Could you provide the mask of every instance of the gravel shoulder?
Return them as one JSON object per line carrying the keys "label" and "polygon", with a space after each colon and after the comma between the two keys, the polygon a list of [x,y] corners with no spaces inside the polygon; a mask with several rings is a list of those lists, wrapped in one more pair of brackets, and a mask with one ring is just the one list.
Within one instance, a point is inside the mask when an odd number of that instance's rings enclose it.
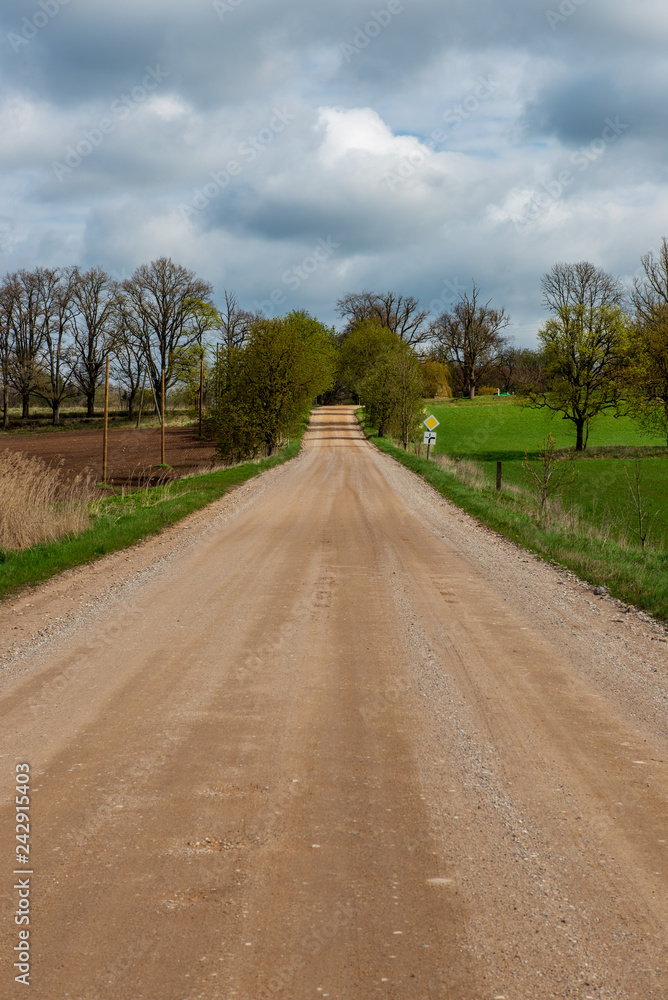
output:
{"label": "gravel shoulder", "polygon": [[[154,539],[58,577],[0,605],[0,848],[5,859],[13,857],[13,762],[29,760],[33,777],[35,885],[33,984],[45,1000],[70,993],[85,1000],[307,997],[480,1000],[566,997],[666,1000],[668,927],[668,635],[662,626],[542,562],[480,525],[364,439],[350,407],[317,410],[298,459],[270,470]],[[0,887],[4,913],[17,905],[10,875]],[[0,941],[4,961],[16,942],[6,921]],[[22,990],[3,970],[8,998]]]}

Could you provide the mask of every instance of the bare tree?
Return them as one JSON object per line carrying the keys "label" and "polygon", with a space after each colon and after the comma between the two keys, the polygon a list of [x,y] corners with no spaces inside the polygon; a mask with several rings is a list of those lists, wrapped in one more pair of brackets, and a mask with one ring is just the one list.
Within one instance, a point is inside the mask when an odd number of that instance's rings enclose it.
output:
{"label": "bare tree", "polygon": [[35,271],[22,270],[6,275],[3,284],[3,309],[12,345],[8,374],[9,382],[22,399],[22,420],[30,417],[30,397],[39,382],[40,372],[40,354],[44,337],[44,319],[42,311],[42,298],[39,291],[39,280],[40,268]]}
{"label": "bare tree", "polygon": [[573,483],[576,473],[572,466],[568,466],[565,460],[559,457],[553,436],[550,432],[545,440],[539,442],[539,460],[535,467],[528,457],[529,452],[525,451],[525,459],[522,463],[522,477],[529,485],[536,495],[538,503],[538,522],[542,520],[546,505],[548,501],[566,489]]}
{"label": "bare tree", "polygon": [[196,277],[194,273],[164,256],[146,265],[139,266],[131,277],[122,282],[123,308],[129,334],[136,342],[145,359],[156,397],[160,398],[161,379],[164,372],[166,388],[178,381],[179,373],[176,361],[178,352],[198,339],[197,316],[203,302],[209,302],[212,289],[210,284]]}
{"label": "bare tree", "polygon": [[508,346],[502,351],[498,370],[502,380],[502,390],[507,393],[522,392],[525,387],[530,386],[545,388],[544,360],[540,352],[529,348],[519,348],[512,346]]}
{"label": "bare tree", "polygon": [[350,293],[337,302],[337,311],[341,317],[347,319],[347,331],[363,319],[375,319],[383,326],[391,330],[407,343],[413,346],[426,340],[430,333],[426,320],[429,314],[427,310],[420,308],[418,300],[411,296],[405,296],[393,292],[379,293],[364,291],[360,293]]}
{"label": "bare tree", "polygon": [[48,403],[52,411],[52,425],[57,426],[60,421],[60,407],[64,399],[72,395],[72,371],[69,339],[71,332],[74,278],[72,272],[43,268],[39,268],[35,271],[41,303],[43,326],[42,353],[42,372],[34,391]]}
{"label": "bare tree", "polygon": [[93,417],[96,391],[101,380],[106,358],[113,344],[118,317],[117,302],[117,285],[101,267],[95,266],[82,273],[78,268],[73,269],[73,300],[74,304],[73,325],[74,346],[72,359],[74,380],[86,398],[88,417]]}
{"label": "bare tree", "polygon": [[473,399],[478,386],[484,383],[498,368],[508,341],[501,331],[508,326],[510,319],[503,308],[499,311],[490,307],[490,299],[484,304],[479,303],[479,290],[474,280],[471,294],[460,294],[460,299],[451,310],[442,314],[434,323],[432,329],[435,346],[435,353],[439,360],[450,365],[459,379],[463,393]]}
{"label": "bare tree", "polygon": [[[111,355],[110,371],[113,379],[123,388],[128,407],[128,416],[131,421],[134,417],[134,408],[138,395],[146,388],[147,366],[140,340],[134,336],[132,323],[121,298],[117,305],[116,326]],[[157,396],[153,395],[156,402],[157,413]]]}
{"label": "bare tree", "polygon": [[243,346],[247,338],[251,325],[259,316],[240,308],[235,293],[224,291],[224,308],[219,310],[220,322],[220,331],[223,343],[226,348]]}
{"label": "bare tree", "polygon": [[9,370],[11,353],[13,344],[12,340],[9,316],[11,307],[11,295],[4,282],[0,287],[0,369],[2,377],[3,416],[2,421],[3,430],[9,426]]}
{"label": "bare tree", "polygon": [[550,311],[557,315],[563,309],[582,309],[590,313],[601,309],[612,308],[622,309],[625,304],[624,290],[619,280],[588,261],[574,263],[557,263],[542,277],[543,302]]}
{"label": "bare tree", "polygon": [[660,251],[655,255],[651,252],[642,256],[641,261],[644,273],[643,277],[634,279],[634,289],[632,295],[633,304],[640,317],[646,321],[651,322],[657,307],[668,306],[668,240],[663,236]]}

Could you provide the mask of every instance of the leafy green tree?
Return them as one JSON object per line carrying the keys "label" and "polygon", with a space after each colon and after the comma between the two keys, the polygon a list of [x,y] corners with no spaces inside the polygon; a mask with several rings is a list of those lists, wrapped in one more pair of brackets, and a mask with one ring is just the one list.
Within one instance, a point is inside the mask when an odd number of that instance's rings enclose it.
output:
{"label": "leafy green tree", "polygon": [[348,391],[359,398],[361,384],[368,376],[373,366],[384,353],[401,343],[399,336],[387,327],[383,326],[377,318],[361,318],[342,339],[339,353],[338,380]]}
{"label": "leafy green tree", "polygon": [[420,369],[423,381],[423,395],[428,398],[443,397],[448,397],[452,396],[451,385],[451,374],[449,368],[441,362],[430,358],[424,358],[420,360]]}
{"label": "leafy green tree", "polygon": [[624,382],[625,410],[637,419],[647,431],[660,433],[668,438],[668,305],[656,304],[650,318],[639,317],[632,331]]}
{"label": "leafy green tree", "polygon": [[423,400],[423,381],[418,358],[413,350],[401,341],[386,349],[375,361],[366,377],[360,384],[360,398],[365,407],[367,419],[377,429],[380,438],[389,433],[397,435],[405,448],[413,437],[421,420]]}
{"label": "leafy green tree", "polygon": [[632,296],[636,317],[629,354],[625,388],[627,408],[648,430],[657,431],[668,437],[668,242],[664,236],[659,254],[648,253],[641,258],[644,276],[635,280]]}
{"label": "leafy green tree", "polygon": [[272,319],[257,318],[251,325],[244,346],[226,346],[219,355],[215,378],[217,394],[211,420],[220,453],[228,460],[237,460],[263,452],[271,456],[282,437],[294,432],[309,411],[315,398],[330,387],[334,379],[336,363],[336,345],[334,333],[307,313],[295,311],[284,317]]}
{"label": "leafy green tree", "polygon": [[526,398],[530,405],[549,408],[574,424],[576,431],[576,450],[581,451],[586,447],[591,422],[600,412],[617,407],[620,399],[621,376],[629,341],[628,322],[622,309],[623,293],[619,281],[588,262],[574,264],[557,264],[543,278],[544,302],[553,314],[537,334],[543,349],[545,388],[535,386],[527,387]]}

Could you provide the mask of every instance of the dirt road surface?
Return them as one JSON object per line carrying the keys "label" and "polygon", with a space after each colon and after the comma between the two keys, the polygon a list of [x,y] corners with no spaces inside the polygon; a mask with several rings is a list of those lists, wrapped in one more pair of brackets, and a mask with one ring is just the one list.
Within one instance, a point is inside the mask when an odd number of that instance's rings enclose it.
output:
{"label": "dirt road surface", "polygon": [[[317,411],[299,459],[269,472],[159,538],[25,593],[0,607],[1,936],[0,996],[87,1000],[374,1000],[541,1000],[547,998],[667,1000],[668,776],[666,632],[483,529],[363,439],[348,407]],[[21,875],[16,876],[14,784],[16,764],[30,764],[30,989],[13,981]]]}

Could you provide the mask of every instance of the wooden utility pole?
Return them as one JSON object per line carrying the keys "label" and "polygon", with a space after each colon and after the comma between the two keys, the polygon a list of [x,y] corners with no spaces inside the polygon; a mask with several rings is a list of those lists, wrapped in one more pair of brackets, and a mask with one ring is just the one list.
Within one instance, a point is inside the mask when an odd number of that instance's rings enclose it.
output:
{"label": "wooden utility pole", "polygon": [[103,435],[103,463],[102,482],[106,485],[107,477],[107,456],[108,434],[108,416],[109,394],[109,371],[110,363],[109,356],[107,356],[106,365],[105,385],[104,408]]}
{"label": "wooden utility pole", "polygon": [[161,465],[165,465],[165,373],[163,368],[162,372],[161,385]]}
{"label": "wooden utility pole", "polygon": [[143,375],[143,380],[140,398],[139,405],[136,428],[139,429],[142,412],[143,398],[145,389],[146,375],[146,369]]}
{"label": "wooden utility pole", "polygon": [[202,426],[203,404],[203,394],[204,372],[204,357],[202,352],[201,358],[200,373],[199,402],[199,437],[202,438]]}

